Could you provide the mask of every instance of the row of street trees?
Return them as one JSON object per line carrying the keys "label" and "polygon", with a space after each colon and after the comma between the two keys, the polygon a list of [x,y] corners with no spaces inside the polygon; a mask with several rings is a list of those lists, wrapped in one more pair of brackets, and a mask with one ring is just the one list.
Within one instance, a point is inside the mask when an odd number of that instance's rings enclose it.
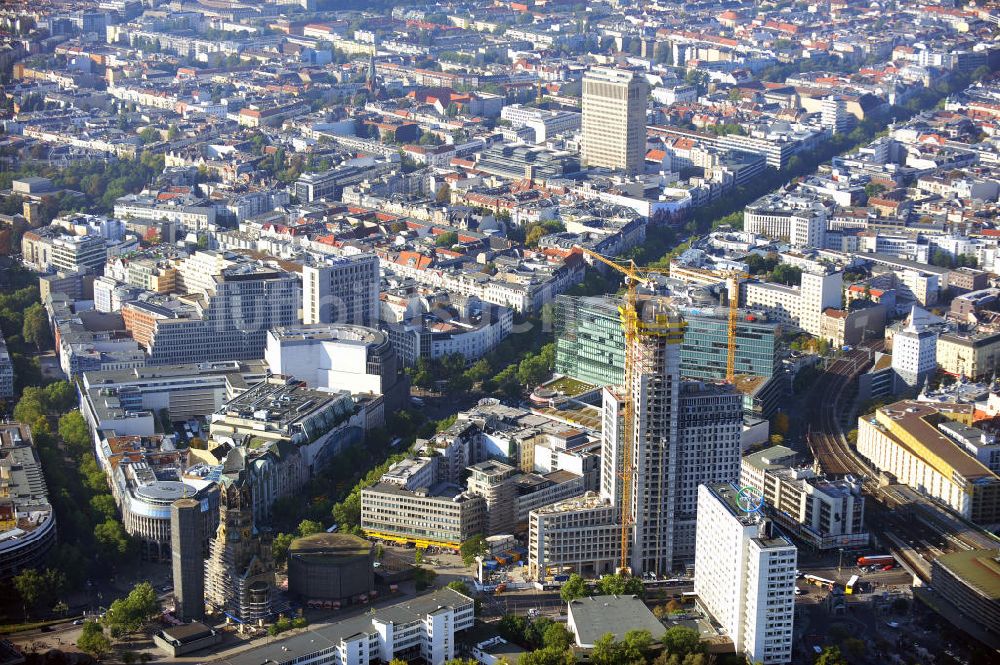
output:
{"label": "row of street trees", "polygon": [[132,542],[116,515],[117,509],[104,474],[94,459],[88,426],[77,407],[77,391],[71,382],[59,381],[45,384],[36,359],[30,355],[32,351],[47,348],[52,341],[45,310],[38,301],[38,288],[27,283],[34,281],[29,272],[11,267],[2,274],[10,288],[0,293],[0,324],[14,358],[18,382],[19,399],[10,411],[15,421],[28,425],[45,475],[49,498],[54,510],[59,531],[59,545],[33,567],[23,570],[13,581],[25,617],[51,612],[60,613],[65,593],[82,587],[86,578],[111,575],[117,565],[133,552]]}
{"label": "row of street trees", "polygon": [[[660,636],[655,636],[646,630],[630,630],[618,641],[612,633],[605,633],[595,644],[590,654],[589,662],[598,665],[643,665],[650,663],[657,665],[706,665],[710,662],[697,631],[683,626],[673,626]],[[497,625],[497,630],[504,638],[529,650],[518,660],[518,665],[572,665],[578,661],[573,650],[574,637],[563,624],[544,617],[533,620],[517,615],[505,615]]]}

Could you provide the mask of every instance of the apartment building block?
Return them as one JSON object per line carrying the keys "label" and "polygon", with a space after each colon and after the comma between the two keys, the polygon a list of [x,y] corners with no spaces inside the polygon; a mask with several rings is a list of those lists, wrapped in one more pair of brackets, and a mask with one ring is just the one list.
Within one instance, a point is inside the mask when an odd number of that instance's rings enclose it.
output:
{"label": "apartment building block", "polygon": [[432,486],[409,490],[390,482],[380,482],[361,491],[361,526],[367,536],[372,538],[414,544],[418,547],[440,547],[455,550],[466,540],[474,535],[485,533],[487,528],[486,498],[466,492],[460,486],[446,482],[437,482]]}
{"label": "apartment building block", "polygon": [[972,405],[900,401],[858,418],[858,453],[866,457],[877,470],[893,475],[897,482],[904,484],[947,506],[967,519],[980,524],[994,524],[1000,521],[1000,477],[975,456],[961,443],[951,438],[942,426],[951,421],[971,425],[974,412]]}
{"label": "apartment building block", "polygon": [[741,462],[740,486],[759,489],[764,497],[766,514],[784,529],[810,546],[820,550],[868,546],[869,536],[864,524],[864,500],[861,483],[856,479],[829,480],[810,467],[796,464],[797,453],[783,446],[773,446],[744,457]]}
{"label": "apartment building block", "polygon": [[776,320],[791,326],[795,326],[814,336],[820,336],[822,332],[822,314],[826,308],[839,308],[841,304],[842,280],[842,272],[819,273],[803,271],[800,285],[796,287],[764,282],[746,282],[743,286],[746,307],[762,309]]}
{"label": "apartment building block", "polygon": [[379,304],[379,260],[375,255],[363,254],[349,257],[331,257],[328,263],[314,266],[304,266],[302,274],[303,286],[302,318],[304,324],[329,323],[343,323],[366,326],[374,326],[378,320]]}
{"label": "apartment building block", "polygon": [[778,533],[772,523],[739,501],[739,486],[726,483],[700,485],[694,587],[700,604],[721,625],[736,647],[750,661],[768,665],[791,662],[792,647],[797,550],[793,544]]}

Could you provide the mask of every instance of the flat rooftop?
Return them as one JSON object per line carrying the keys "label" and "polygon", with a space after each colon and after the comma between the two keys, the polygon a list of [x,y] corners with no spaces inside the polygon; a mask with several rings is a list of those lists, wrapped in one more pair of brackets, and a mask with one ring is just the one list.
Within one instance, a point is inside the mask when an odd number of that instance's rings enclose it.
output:
{"label": "flat rooftop", "polygon": [[380,344],[386,340],[386,335],[380,331],[362,326],[345,324],[321,323],[319,324],[306,324],[280,327],[271,330],[268,334],[279,340],[293,342],[322,341],[337,341],[346,343],[371,344]]}
{"label": "flat rooftop", "polygon": [[191,642],[206,637],[211,636],[213,632],[212,628],[205,624],[200,622],[192,622],[192,623],[164,628],[161,632],[166,637],[181,643]]}
{"label": "flat rooftop", "polygon": [[734,386],[737,391],[744,395],[750,395],[754,393],[767,383],[772,377],[749,375],[737,375],[734,379]]}
{"label": "flat rooftop", "polygon": [[776,468],[786,468],[799,455],[793,450],[785,446],[777,445],[747,455],[743,457],[743,463],[761,470],[768,470]]}
{"label": "flat rooftop", "polygon": [[241,377],[245,375],[255,375],[266,376],[267,366],[265,360],[242,360],[199,363],[190,363],[141,367],[123,370],[114,370],[85,372],[83,376],[85,385],[90,388],[119,384],[139,384],[156,383],[156,379],[165,380],[175,379],[180,380],[190,377],[221,375],[228,376],[231,384],[238,376],[240,385],[244,389],[248,386]]}
{"label": "flat rooftop", "polygon": [[772,282],[748,282],[747,287],[762,288],[769,290],[783,292],[792,295],[799,294],[800,288]]}
{"label": "flat rooftop", "polygon": [[577,474],[566,470],[556,470],[542,475],[542,477],[553,482],[554,483],[559,484],[572,481],[581,477]]}
{"label": "flat rooftop", "polygon": [[345,396],[350,399],[348,393],[338,392],[334,393],[317,391],[307,388],[303,382],[273,378],[255,385],[227,403],[217,412],[227,417],[257,421],[266,421],[269,427],[284,429],[292,424],[310,417]]}
{"label": "flat rooftop", "polygon": [[951,572],[968,585],[976,589],[979,593],[995,602],[1000,601],[1000,550],[968,550],[945,554],[939,557],[935,562]]}
{"label": "flat rooftop", "polygon": [[447,482],[439,482],[427,488],[417,488],[413,490],[407,490],[395,484],[386,482],[379,482],[365,489],[364,491],[406,497],[423,496],[429,498],[434,498],[452,502],[460,502],[473,498],[464,493],[465,489],[456,484]]}
{"label": "flat rooftop", "polygon": [[28,426],[17,423],[1,423],[0,428],[0,468],[5,481],[0,489],[0,523],[8,524],[0,532],[0,548],[10,545],[22,536],[46,524],[53,515],[47,496],[47,487]]}
{"label": "flat rooftop", "polygon": [[587,492],[586,494],[561,501],[548,505],[540,507],[532,511],[533,513],[546,514],[581,511],[589,511],[598,508],[608,508],[611,504],[594,492]]}
{"label": "flat rooftop", "polygon": [[721,503],[725,506],[732,516],[738,520],[742,525],[749,526],[758,522],[758,515],[749,513],[740,506],[738,501],[739,491],[738,487],[733,484],[725,482],[719,482],[717,483],[709,483],[705,485],[713,495],[719,499]]}
{"label": "flat rooftop", "polygon": [[[968,453],[958,444],[940,431],[936,425],[943,420],[949,420],[949,411],[957,413],[965,409],[971,409],[971,405],[953,405],[931,404],[910,400],[906,400],[878,409],[878,424],[884,433],[898,445],[908,450],[915,456],[933,465],[938,461],[952,468],[948,469],[937,469],[950,479],[952,469],[968,480],[991,479],[1000,482],[1000,478]],[[918,452],[902,438],[885,426],[885,420],[891,423],[923,445],[934,458],[925,460],[927,456]]]}
{"label": "flat rooftop", "polygon": [[392,465],[388,471],[381,477],[384,479],[391,478],[393,483],[405,483],[414,475],[425,468],[434,461],[429,457],[409,457],[401,460]]}
{"label": "flat rooftop", "polygon": [[375,632],[374,621],[389,622],[396,624],[411,623],[444,608],[455,608],[467,605],[472,606],[473,600],[452,589],[444,588],[431,593],[415,597],[393,605],[372,609],[365,613],[336,622],[309,628],[293,636],[282,639],[273,639],[267,644],[213,661],[233,665],[260,665],[264,663],[283,663],[301,659],[305,660],[311,655],[337,645],[346,638]]}
{"label": "flat rooftop", "polygon": [[322,554],[331,556],[346,557],[366,556],[371,553],[372,545],[370,541],[355,535],[344,533],[328,533],[322,532],[295,539],[289,547],[289,553],[301,553]]}
{"label": "flat rooftop", "polygon": [[606,633],[612,633],[616,640],[622,640],[629,630],[648,630],[657,639],[661,636],[665,629],[641,599],[634,595],[605,595],[577,599],[569,602],[568,611],[572,617],[580,645],[593,645]]}

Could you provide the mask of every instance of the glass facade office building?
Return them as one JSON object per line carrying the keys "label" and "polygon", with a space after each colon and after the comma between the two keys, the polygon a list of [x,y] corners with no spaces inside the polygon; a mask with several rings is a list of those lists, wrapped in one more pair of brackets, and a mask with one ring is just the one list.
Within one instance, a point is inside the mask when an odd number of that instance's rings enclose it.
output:
{"label": "glass facade office building", "polygon": [[[622,384],[625,357],[623,333],[617,308],[617,300],[609,297],[578,297],[561,295],[556,298],[556,372],[596,385]],[[685,308],[681,310],[687,325],[680,351],[681,377],[697,379],[725,379],[728,351],[728,309],[720,308]],[[737,327],[736,374],[771,377],[779,367],[778,343],[781,333],[779,324],[765,320],[759,313],[742,310]]]}

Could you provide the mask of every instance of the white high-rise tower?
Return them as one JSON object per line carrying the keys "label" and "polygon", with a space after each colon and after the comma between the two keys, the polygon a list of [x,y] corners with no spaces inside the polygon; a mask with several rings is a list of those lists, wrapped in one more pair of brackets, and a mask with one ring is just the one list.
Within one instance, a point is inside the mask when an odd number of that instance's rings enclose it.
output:
{"label": "white high-rise tower", "polygon": [[699,486],[697,538],[694,589],[700,602],[723,628],[736,647],[750,661],[772,665],[791,662],[797,549],[791,542],[777,532],[772,523],[757,512],[752,497],[742,493],[738,486],[726,482]]}

